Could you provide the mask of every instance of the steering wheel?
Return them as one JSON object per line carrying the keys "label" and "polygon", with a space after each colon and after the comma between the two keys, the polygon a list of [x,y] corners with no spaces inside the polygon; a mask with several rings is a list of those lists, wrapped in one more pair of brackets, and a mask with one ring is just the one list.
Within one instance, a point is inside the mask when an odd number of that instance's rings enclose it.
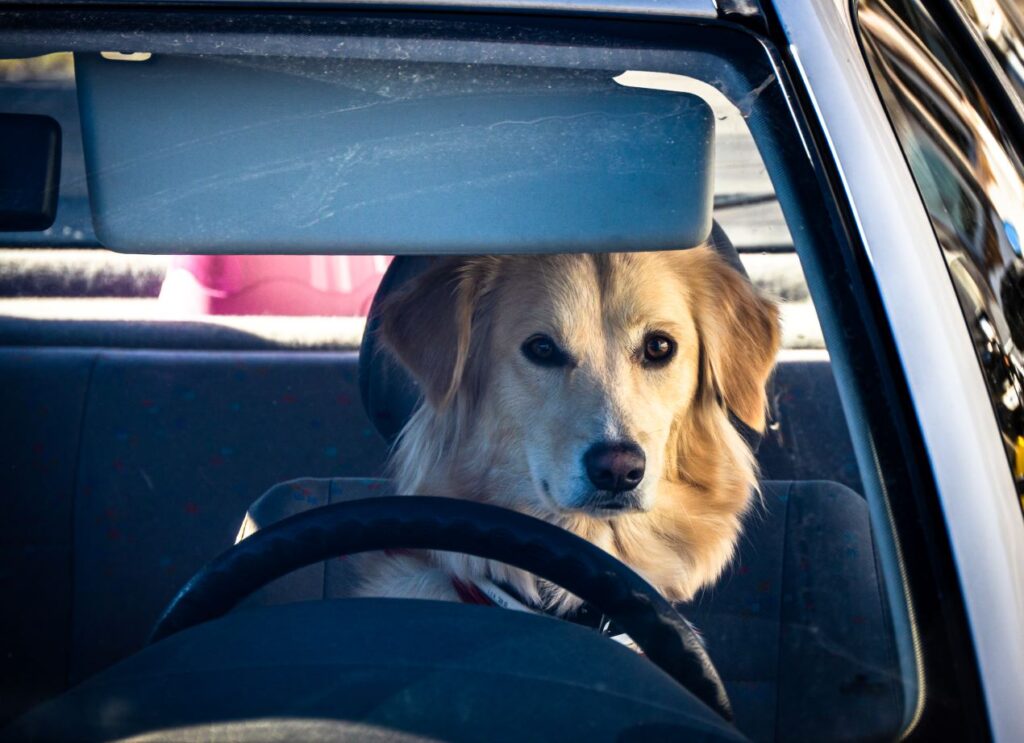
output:
{"label": "steering wheel", "polygon": [[664,597],[626,565],[586,540],[547,522],[506,509],[459,499],[421,496],[395,496],[357,500],[319,507],[287,518],[251,535],[211,561],[184,585],[157,621],[149,643],[223,615],[260,587],[299,568],[338,556],[389,549],[425,549],[458,552],[496,560],[527,571],[561,587],[593,605],[626,631],[650,660],[727,721],[732,719],[731,705],[719,675],[695,631]]}

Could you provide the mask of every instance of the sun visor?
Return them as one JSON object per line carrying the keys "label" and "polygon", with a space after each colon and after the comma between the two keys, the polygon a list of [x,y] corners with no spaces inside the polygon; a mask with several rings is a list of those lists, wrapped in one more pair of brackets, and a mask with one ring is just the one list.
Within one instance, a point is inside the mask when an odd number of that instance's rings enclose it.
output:
{"label": "sun visor", "polygon": [[76,71],[92,215],[97,235],[105,247],[129,253],[448,253],[649,250],[692,247],[707,239],[711,226],[714,117],[706,102],[693,95],[624,87],[612,80],[620,71],[382,61],[206,56],[127,55],[118,59],[78,53]]}

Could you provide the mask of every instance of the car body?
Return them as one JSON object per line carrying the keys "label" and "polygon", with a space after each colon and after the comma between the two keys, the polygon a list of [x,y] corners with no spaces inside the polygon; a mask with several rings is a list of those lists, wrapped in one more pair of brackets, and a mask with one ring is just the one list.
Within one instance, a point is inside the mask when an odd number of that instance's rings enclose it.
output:
{"label": "car body", "polygon": [[[828,135],[871,259],[923,431],[931,429],[930,457],[940,484],[947,466],[950,479],[938,487],[964,594],[975,639],[1007,637],[1022,604],[1019,575],[1022,542],[1014,494],[992,425],[977,367],[967,350],[960,306],[953,291],[946,294],[947,306],[934,292],[952,290],[945,262],[937,259],[933,229],[918,200],[917,191],[862,57],[837,55],[834,42],[841,38],[855,48],[849,25],[839,37],[841,14],[823,19],[824,14],[792,15],[792,40],[825,128],[837,127]],[[990,657],[993,664],[993,689],[1011,689],[1022,652],[997,641]],[[993,733],[1011,738],[1022,722],[1008,716],[1003,726],[993,720]],[[1011,710],[1012,702],[988,697],[989,712]],[[933,332],[923,333],[920,313],[925,306]],[[965,492],[979,493],[987,507],[961,497]],[[970,592],[984,585],[993,592],[972,600]],[[985,668],[984,651],[976,644],[980,668]],[[963,394],[954,402],[948,394],[951,389]],[[857,110],[859,120],[839,112]],[[864,151],[874,152],[875,158],[863,158]],[[995,671],[1004,662],[1014,667]],[[1000,625],[983,629],[989,620]],[[968,567],[977,558],[985,563]]]}

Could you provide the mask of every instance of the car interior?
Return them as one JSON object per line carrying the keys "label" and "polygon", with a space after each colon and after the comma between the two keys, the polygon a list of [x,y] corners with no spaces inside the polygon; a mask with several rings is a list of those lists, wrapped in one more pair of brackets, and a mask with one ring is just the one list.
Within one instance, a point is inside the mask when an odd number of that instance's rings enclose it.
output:
{"label": "car interior", "polygon": [[[384,84],[426,85],[380,61],[362,66],[254,56],[251,64],[161,53],[154,45],[153,59],[137,62],[75,48],[74,76],[13,74],[38,55],[0,54],[0,112],[52,116],[62,131],[61,186],[52,228],[8,231],[0,255],[0,457],[6,513],[0,524],[0,585],[8,610],[0,615],[0,739],[206,739],[211,736],[320,740],[346,734],[371,740],[638,739],[868,740],[893,739],[913,723],[917,678],[906,650],[909,635],[878,513],[870,504],[829,348],[800,334],[811,303],[794,243],[803,239],[781,164],[750,85],[693,86],[712,77],[701,49],[674,68],[652,52],[646,68],[605,61],[603,69],[658,69],[646,84],[663,92],[618,84],[596,96],[596,74],[553,77],[565,89],[553,114],[540,92],[517,117],[563,116],[599,100],[609,118],[640,105],[658,126],[633,128],[626,157],[650,158],[646,192],[634,180],[590,179],[580,216],[566,223],[558,209],[541,215],[529,179],[489,193],[468,168],[482,161],[477,145],[441,146],[416,162],[423,172],[462,167],[459,184],[340,223],[326,208],[305,232],[291,218],[246,207],[247,219],[224,218],[235,198],[248,205],[281,193],[318,193],[326,171],[280,168],[279,180],[234,169],[258,141],[236,132],[267,121],[276,150],[260,163],[288,162],[298,147],[330,160],[317,145],[340,135],[321,110],[361,106]],[[352,579],[343,555],[317,560],[261,587],[227,614],[150,643],[155,622],[191,577],[237,542],[318,507],[393,494],[385,462],[420,393],[375,335],[379,303],[446,251],[469,253],[475,241],[517,252],[546,239],[563,246],[574,237],[605,250],[627,217],[668,187],[693,214],[655,210],[634,225],[640,244],[709,244],[757,285],[783,301],[787,338],[770,385],[770,426],[754,443],[763,486],[732,563],[717,584],[677,610],[697,628],[731,702],[731,724],[650,661],[571,623],[488,608],[417,601],[348,598]],[[169,254],[246,254],[386,255],[365,319],[307,307],[306,317],[139,314],[132,307],[157,304]],[[620,141],[600,128],[568,147],[558,130],[542,134],[524,168],[549,175],[572,159],[604,172],[599,143]],[[338,199],[392,192],[413,169],[391,172],[368,157]],[[435,60],[419,71],[437,87],[456,84],[467,98],[487,71]],[[443,134],[456,124],[435,124],[435,99],[425,94],[402,122],[420,137],[428,120]],[[657,169],[655,141],[669,137],[687,149],[679,167]],[[229,118],[204,116],[196,98],[234,95]],[[512,118],[498,95],[470,112],[488,122]],[[183,154],[174,137],[191,119],[204,148]],[[692,135],[707,110],[715,113],[719,142]],[[386,111],[343,136],[367,139],[390,115]],[[475,207],[476,199],[518,214],[493,231],[499,212]],[[666,94],[660,70],[692,91]],[[549,189],[576,190],[579,180],[549,178]],[[532,90],[546,77],[522,74],[514,85]],[[502,145],[525,158],[522,131]],[[698,101],[697,114],[678,107],[679,96]],[[759,189],[731,183],[754,172]],[[746,149],[722,139],[736,129]],[[512,156],[488,167],[520,167]]]}

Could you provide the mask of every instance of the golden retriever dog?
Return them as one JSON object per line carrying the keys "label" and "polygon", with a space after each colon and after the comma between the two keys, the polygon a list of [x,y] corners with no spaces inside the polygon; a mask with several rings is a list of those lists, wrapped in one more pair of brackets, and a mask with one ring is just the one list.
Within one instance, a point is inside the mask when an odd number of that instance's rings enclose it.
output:
{"label": "golden retriever dog", "polygon": [[[541,518],[587,539],[633,568],[670,600],[683,602],[717,578],[730,560],[757,483],[755,457],[728,418],[730,411],[754,429],[763,430],[766,410],[765,385],[773,367],[780,337],[777,308],[709,247],[681,251],[649,253],[466,257],[444,259],[386,301],[381,310],[381,338],[423,388],[424,400],[404,430],[392,462],[397,492],[476,499]],[[404,552],[370,559],[360,595],[460,600],[459,585],[501,584],[534,609],[562,615],[576,608],[579,600],[565,591],[503,564],[464,555]]]}

